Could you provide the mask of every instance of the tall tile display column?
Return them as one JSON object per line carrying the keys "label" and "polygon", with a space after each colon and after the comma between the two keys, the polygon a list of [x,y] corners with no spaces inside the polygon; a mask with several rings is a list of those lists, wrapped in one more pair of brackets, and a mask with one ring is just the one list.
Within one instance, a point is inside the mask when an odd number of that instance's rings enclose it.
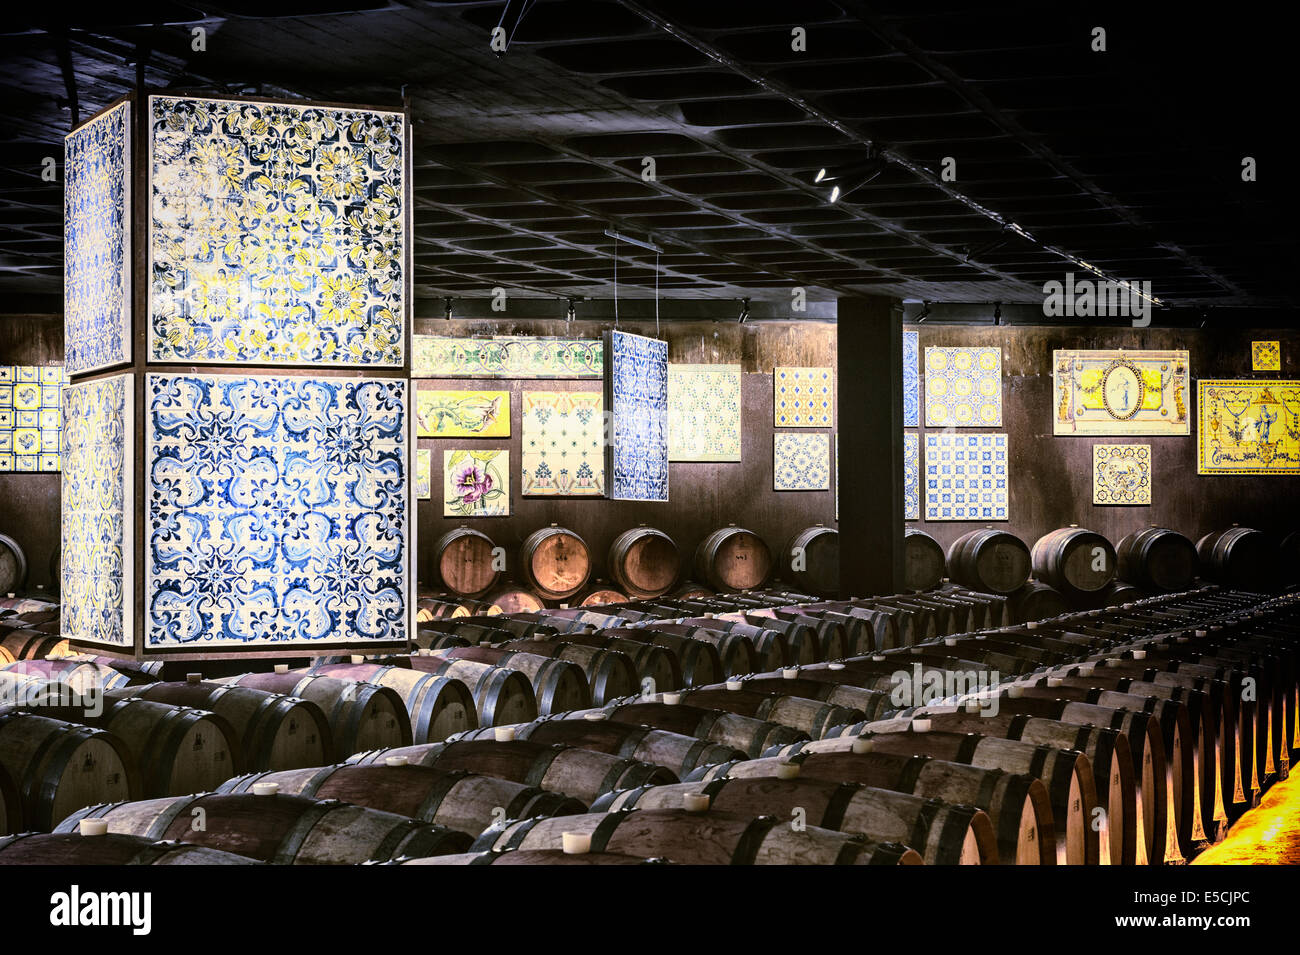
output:
{"label": "tall tile display column", "polygon": [[63,404],[67,454],[63,483],[63,633],[76,645],[112,654],[162,658],[324,652],[405,644],[412,622],[410,587],[413,550],[409,361],[409,137],[406,113],[375,109],[170,95],[130,96],[84,124],[67,139],[65,329],[69,383]]}

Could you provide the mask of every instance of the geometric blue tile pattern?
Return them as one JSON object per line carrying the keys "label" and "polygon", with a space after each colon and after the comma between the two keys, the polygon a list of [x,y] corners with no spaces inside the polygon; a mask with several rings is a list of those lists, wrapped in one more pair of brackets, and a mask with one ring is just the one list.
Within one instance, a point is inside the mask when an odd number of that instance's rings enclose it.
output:
{"label": "geometric blue tile pattern", "polygon": [[774,435],[774,477],[773,488],[777,491],[830,490],[830,439],[827,433],[789,433],[781,432]]}
{"label": "geometric blue tile pattern", "polygon": [[147,489],[146,648],[319,644],[406,639],[408,560],[407,440],[408,382],[395,380],[180,374],[148,374],[146,381]]}
{"label": "geometric blue tile pattern", "polygon": [[0,366],[0,471],[40,472],[56,472],[61,469],[60,454],[62,440],[61,391],[67,380],[64,366]]}
{"label": "geometric blue tile pattern", "polygon": [[925,512],[927,521],[1000,521],[1008,519],[1007,434],[992,434],[926,433],[926,489]]}
{"label": "geometric blue tile pattern", "polygon": [[919,427],[918,332],[904,330],[903,335],[903,427]]}
{"label": "geometric blue tile pattern", "polygon": [[920,471],[918,434],[907,431],[904,435],[904,520],[920,520]]}
{"label": "geometric blue tile pattern", "polygon": [[605,342],[606,407],[611,415],[610,442],[606,472],[607,494],[610,499],[667,502],[669,493],[667,394],[668,366],[666,341],[615,331],[607,331]]}

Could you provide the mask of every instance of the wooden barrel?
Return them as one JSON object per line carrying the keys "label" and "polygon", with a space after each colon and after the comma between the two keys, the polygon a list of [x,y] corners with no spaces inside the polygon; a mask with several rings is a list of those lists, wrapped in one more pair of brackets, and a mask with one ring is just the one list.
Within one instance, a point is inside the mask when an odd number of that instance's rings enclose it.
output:
{"label": "wooden barrel", "polygon": [[24,810],[24,828],[48,831],[78,808],[94,802],[135,797],[140,788],[133,758],[127,746],[115,735],[100,729],[15,711],[0,713],[0,764],[18,785]]}
{"label": "wooden barrel", "polygon": [[424,597],[419,597],[417,601],[417,624],[437,620],[468,617],[471,613],[457,603],[448,600]]}
{"label": "wooden barrel", "polygon": [[485,593],[497,583],[500,573],[494,566],[494,543],[488,536],[476,530],[463,526],[445,532],[432,545],[437,576],[448,591],[459,595],[475,597]]}
{"label": "wooden barrel", "polygon": [[1029,581],[1011,595],[1008,601],[1008,607],[1012,620],[1020,623],[1047,619],[1065,613],[1067,609],[1065,599],[1055,588],[1039,581]]}
{"label": "wooden barrel", "polygon": [[573,531],[555,525],[535,531],[525,539],[520,550],[520,566],[523,579],[545,599],[563,600],[576,594],[586,585],[591,573],[590,553],[585,541]]}
{"label": "wooden barrel", "polygon": [[32,679],[62,682],[78,693],[90,691],[114,689],[131,684],[130,677],[106,665],[73,657],[64,659],[32,659],[16,661],[0,667],[0,672],[28,677]]}
{"label": "wooden barrel", "polygon": [[[535,638],[528,641],[513,641],[503,645],[503,649],[541,654],[576,663],[586,674],[593,705],[600,706],[614,699],[638,693],[641,685],[635,664],[627,655],[613,650],[557,640],[539,640]],[[510,720],[517,723],[523,720]]]}
{"label": "wooden barrel", "polygon": [[674,591],[673,596],[678,599],[689,600],[707,598],[714,596],[714,592],[700,584],[691,581],[687,581],[681,585]]}
{"label": "wooden barrel", "polygon": [[538,849],[532,850],[488,851],[449,855],[420,859],[402,860],[401,865],[459,865],[578,866],[667,864],[668,860],[660,858],[646,858],[610,852],[567,853],[561,849]]}
{"label": "wooden barrel", "polygon": [[[771,687],[776,681],[760,683],[741,680],[742,688],[730,689],[725,686],[682,691],[675,695],[693,707],[718,710],[789,727],[819,739],[829,727],[853,723],[865,718],[863,710],[821,700],[796,696],[788,692],[772,692]],[[664,702],[663,695],[650,698],[656,702]],[[754,755],[762,752],[761,747]]]}
{"label": "wooden barrel", "polygon": [[772,746],[795,742],[809,734],[777,722],[699,706],[668,703],[661,701],[623,703],[606,711],[608,718],[620,722],[644,725],[702,739],[709,739],[743,751],[750,757],[756,757]]}
{"label": "wooden barrel", "polygon": [[1257,591],[1268,589],[1274,584],[1277,573],[1278,553],[1276,545],[1264,534],[1256,529],[1235,525],[1224,530],[1210,533],[1198,540],[1196,547],[1201,575],[1207,579],[1228,587]]}
{"label": "wooden barrel", "polygon": [[948,575],[953,580],[979,592],[999,594],[1012,594],[1028,580],[1031,562],[1029,548],[1017,537],[1004,531],[986,528],[971,531],[956,539],[950,547],[947,556]]}
{"label": "wooden barrel", "polygon": [[428,651],[422,651],[421,669],[432,674],[460,680],[468,687],[476,703],[479,726],[492,726],[522,722],[536,718],[538,713],[536,696],[528,676],[517,670]]}
{"label": "wooden barrel", "polygon": [[334,750],[329,723],[318,705],[309,701],[251,688],[207,682],[162,682],[107,691],[106,697],[113,700],[133,697],[213,712],[225,718],[237,731],[246,769],[277,769],[319,765],[332,761]]}
{"label": "wooden barrel", "polygon": [[1170,529],[1152,525],[1146,528],[1132,532],[1122,538],[1116,549],[1117,569],[1118,578],[1140,588],[1156,592],[1169,592],[1185,590],[1190,587],[1197,573],[1197,552],[1195,546],[1184,536]]}
{"label": "wooden barrel", "polygon": [[[314,667],[315,673],[360,684],[377,684],[391,688],[401,696],[410,722],[412,742],[440,741],[455,733],[478,726],[476,705],[468,687],[460,680],[397,666],[389,666],[361,671],[363,675],[357,677],[354,664],[331,664],[328,669],[319,664]],[[361,664],[366,667],[374,667],[370,664]]]}
{"label": "wooden barrel", "polygon": [[274,782],[284,795],[332,799],[433,823],[475,837],[493,824],[504,820],[541,816],[571,815],[586,812],[587,805],[563,794],[489,775],[417,765],[390,765],[386,759],[375,763],[351,764],[246,775],[226,782],[216,791],[224,793],[252,793],[254,784]]}
{"label": "wooden barrel", "polygon": [[24,819],[21,798],[18,783],[0,761],[0,836],[18,832],[24,828]]}
{"label": "wooden barrel", "polygon": [[706,782],[720,778],[776,777],[788,763],[797,765],[800,778],[860,784],[956,803],[973,805],[987,813],[997,835],[999,861],[1006,865],[1050,865],[1056,863],[1055,838],[1050,800],[1045,785],[1033,776],[979,768],[965,764],[919,756],[873,752],[801,753],[791,758],[769,757],[708,767],[696,772],[694,781]]}
{"label": "wooden barrel", "polygon": [[681,624],[665,624],[655,623],[641,632],[653,635],[677,636],[710,644],[717,651],[725,675],[736,675],[756,671],[760,665],[759,656],[752,640],[744,634],[730,632],[719,628]]}
{"label": "wooden barrel", "polygon": [[535,612],[544,609],[544,600],[531,590],[512,584],[505,584],[490,591],[482,597],[483,601],[499,608],[501,614]]}
{"label": "wooden barrel", "polygon": [[545,655],[490,647],[468,647],[443,650],[433,657],[418,655],[410,657],[413,669],[422,670],[441,666],[439,658],[464,659],[496,666],[503,666],[524,673],[533,685],[539,715],[589,707],[592,703],[586,673],[577,664]]}
{"label": "wooden barrel", "polygon": [[4,534],[0,534],[0,594],[16,592],[22,589],[26,581],[28,570],[27,560],[22,548],[14,539]]}
{"label": "wooden barrel", "polygon": [[9,664],[22,660],[42,659],[49,655],[67,652],[68,646],[66,639],[56,634],[49,634],[29,629],[14,629],[0,636],[0,664]]}
{"label": "wooden barrel", "polygon": [[679,689],[683,684],[682,667],[675,653],[661,646],[649,642],[626,640],[612,634],[608,630],[595,633],[566,634],[563,639],[564,643],[606,650],[625,655],[632,661],[641,691],[651,693],[663,690]]}
{"label": "wooden barrel", "polygon": [[1113,581],[1104,589],[1096,594],[1096,602],[1103,607],[1117,607],[1143,598],[1148,594],[1132,584],[1118,579]]}
{"label": "wooden barrel", "polygon": [[672,653],[677,661],[681,672],[682,685],[688,687],[700,686],[720,681],[727,675],[718,648],[709,642],[675,634],[638,627],[607,629],[604,635],[626,641],[639,642],[661,647]]}
{"label": "wooden barrel", "polygon": [[703,783],[695,782],[635,789],[607,795],[592,805],[593,812],[635,809],[680,809],[687,794],[702,793],[710,798],[709,810],[750,818],[769,814],[788,821],[801,808],[809,825],[824,829],[859,834],[874,842],[905,842],[919,852],[927,865],[998,864],[996,835],[986,813],[970,806],[948,804],[916,795],[845,782],[810,778],[722,777]]}
{"label": "wooden barrel", "polygon": [[640,526],[623,532],[612,542],[607,559],[608,572],[630,597],[637,599],[656,597],[671,589],[680,572],[681,558],[677,545],[667,534],[655,528]]}
{"label": "wooden barrel", "polygon": [[796,829],[788,824],[789,816],[741,816],[718,812],[691,813],[676,809],[648,809],[622,813],[596,813],[552,819],[525,820],[484,834],[474,845],[474,851],[498,850],[510,845],[519,849],[562,848],[563,832],[589,833],[592,851],[645,856],[661,856],[682,864],[709,865],[893,865],[922,863],[916,852],[897,843],[876,844],[854,835],[808,826]]}
{"label": "wooden barrel", "polygon": [[[340,802],[288,795],[203,794],[133,802],[122,802],[86,807],[61,822],[57,832],[74,833],[82,819],[105,818],[110,832],[166,840],[180,840],[276,864],[356,864],[388,861],[405,856],[427,856],[466,851],[471,841],[466,834],[404,816]],[[195,828],[196,818],[203,818],[202,828]]]}
{"label": "wooden barrel", "polygon": [[748,530],[732,525],[712,531],[698,546],[695,557],[695,573],[716,591],[740,591],[762,587],[770,577],[773,567],[772,555],[762,539]]}
{"label": "wooden barrel", "polygon": [[109,833],[99,836],[84,836],[72,833],[24,833],[0,839],[0,865],[80,866],[165,865],[249,865],[260,864],[256,860],[229,852],[174,841],[157,841],[139,836]]}
{"label": "wooden barrel", "polygon": [[[833,670],[813,666],[799,669],[797,677],[787,677],[783,671],[747,675],[739,681],[743,689],[761,693],[793,696],[835,704],[836,706],[863,713],[865,718],[877,718],[899,707],[891,700],[891,694],[859,686],[856,682],[868,679],[851,673],[847,669]],[[726,684],[704,687],[710,690],[727,690]],[[821,720],[823,728],[838,725],[834,721]],[[820,731],[813,735],[819,737],[825,734]]]}
{"label": "wooden barrel", "polygon": [[470,772],[537,786],[554,793],[562,793],[581,802],[585,807],[607,792],[647,785],[658,785],[679,782],[677,774],[665,767],[618,755],[559,743],[550,745],[528,739],[516,739],[508,741],[467,739],[451,742],[419,745],[358,755],[348,761],[362,765],[383,763],[390,757],[406,758],[411,764],[431,767],[444,771]]}
{"label": "wooden barrel", "polygon": [[1300,583],[1300,531],[1293,531],[1283,537],[1279,546],[1280,554],[1281,581],[1284,585],[1289,586]]}
{"label": "wooden barrel", "polygon": [[309,700],[320,707],[330,725],[335,757],[342,758],[357,752],[386,747],[408,745],[413,741],[411,719],[402,696],[397,690],[384,685],[349,681],[321,675],[305,675],[295,672],[245,673],[247,674],[219,681]]}
{"label": "wooden barrel", "polygon": [[799,531],[791,538],[782,554],[782,570],[788,580],[810,594],[829,596],[837,595],[839,588],[839,533],[834,529],[819,524]]}
{"label": "wooden barrel", "polygon": [[945,559],[942,547],[933,537],[918,529],[906,528],[903,544],[903,561],[904,587],[911,591],[926,591],[937,587],[943,579],[945,572]]}
{"label": "wooden barrel", "polygon": [[602,581],[597,581],[594,585],[582,594],[577,600],[578,605],[582,607],[597,607],[625,603],[628,599],[628,595],[605,585]]}
{"label": "wooden barrel", "polygon": [[1032,568],[1036,578],[1054,587],[1068,600],[1084,598],[1105,588],[1116,575],[1116,557],[1114,549],[1108,540],[1100,534],[1073,525],[1050,532],[1037,540],[1032,550]]}

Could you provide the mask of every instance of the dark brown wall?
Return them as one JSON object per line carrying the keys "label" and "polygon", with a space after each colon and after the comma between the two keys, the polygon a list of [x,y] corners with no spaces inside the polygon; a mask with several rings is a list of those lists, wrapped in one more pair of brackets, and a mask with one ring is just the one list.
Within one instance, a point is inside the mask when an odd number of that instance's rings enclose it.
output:
{"label": "dark brown wall", "polygon": [[[1227,329],[1052,328],[1048,327],[980,328],[968,326],[917,325],[922,368],[922,424],[924,420],[924,348],[928,345],[1001,346],[1003,354],[1003,429],[1008,435],[1010,475],[1010,520],[995,525],[1019,536],[1031,546],[1039,535],[1075,522],[1117,542],[1129,532],[1152,523],[1172,528],[1193,539],[1234,522],[1280,533],[1300,526],[1300,478],[1281,476],[1198,476],[1196,472],[1196,379],[1205,378],[1300,378],[1300,333],[1293,329],[1251,330],[1243,325]],[[1184,349],[1190,351],[1192,434],[1178,437],[1116,436],[1057,437],[1053,435],[1051,351],[1066,348]],[[1096,443],[1148,443],[1152,446],[1153,486],[1151,506],[1097,506],[1092,504],[1092,446]],[[1282,372],[1251,372],[1251,340],[1281,340]],[[938,539],[945,546],[980,522],[908,522]],[[922,471],[924,483],[924,437],[922,441]],[[1000,429],[968,429],[974,432]]]}
{"label": "dark brown wall", "polygon": [[[61,477],[60,473],[18,473],[0,472],[0,532],[12,537],[24,551],[29,565],[27,588],[33,591],[39,586],[49,590],[55,585],[48,568],[51,557],[60,540],[60,509]],[[0,315],[0,365],[35,365],[62,364],[64,360],[62,315]]]}

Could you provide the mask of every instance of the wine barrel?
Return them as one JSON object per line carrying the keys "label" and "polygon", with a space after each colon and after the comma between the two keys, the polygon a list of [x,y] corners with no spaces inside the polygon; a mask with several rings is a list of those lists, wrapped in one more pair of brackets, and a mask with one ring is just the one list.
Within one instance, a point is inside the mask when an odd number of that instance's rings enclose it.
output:
{"label": "wine barrel", "polygon": [[301,698],[317,704],[324,713],[329,724],[337,758],[372,749],[410,744],[413,740],[411,720],[402,695],[396,690],[384,685],[342,680],[321,675],[305,675],[296,672],[247,673],[218,681]]}
{"label": "wine barrel", "polygon": [[[390,813],[340,802],[288,795],[206,794],[89,806],[63,820],[56,832],[74,833],[82,819],[105,819],[110,832],[166,840],[180,840],[274,864],[356,864],[387,861],[404,856],[426,856],[467,851],[472,840],[464,833]],[[195,828],[196,810],[205,824]]]}
{"label": "wine barrel", "polygon": [[695,557],[695,573],[717,591],[736,591],[756,589],[763,586],[771,575],[773,564],[772,554],[760,537],[748,530],[730,525],[712,532],[698,546]]}
{"label": "wine barrel", "polygon": [[692,581],[687,581],[677,588],[673,594],[673,598],[684,600],[691,600],[714,597],[714,592],[701,585]]}
{"label": "wine barrel", "polygon": [[761,816],[757,818],[717,812],[691,813],[676,809],[648,809],[622,813],[596,813],[552,819],[524,820],[498,830],[488,830],[473,846],[474,851],[498,850],[509,846],[521,849],[561,848],[565,831],[591,835],[591,851],[646,856],[661,856],[682,864],[707,865],[881,865],[922,864],[918,853],[898,843],[875,844],[854,835],[808,826],[797,830],[788,824],[789,817]]}
{"label": "wine barrel", "polygon": [[725,675],[731,676],[755,671],[760,665],[759,656],[752,640],[744,634],[734,633],[717,628],[678,624],[662,624],[657,622],[640,631],[653,636],[664,635],[707,643],[715,649],[718,654]]}
{"label": "wine barrel", "polygon": [[624,603],[629,599],[627,595],[604,585],[600,580],[593,586],[582,594],[577,600],[578,605],[582,607],[598,607]]}
{"label": "wine barrel", "polygon": [[390,757],[405,758],[412,764],[431,767],[447,772],[469,772],[536,786],[554,793],[562,793],[579,801],[586,807],[603,793],[645,785],[659,785],[679,782],[678,775],[666,767],[609,753],[559,743],[550,745],[528,739],[507,740],[467,740],[429,744],[373,752],[352,757],[349,762],[361,765],[382,764]]}
{"label": "wine barrel", "polygon": [[444,533],[432,545],[437,576],[448,591],[464,596],[476,597],[485,593],[495,585],[501,573],[495,568],[494,543],[488,536],[479,531],[462,526]]}
{"label": "wine barrel", "polygon": [[677,544],[664,532],[643,525],[623,532],[612,542],[607,559],[608,571],[615,581],[635,600],[656,597],[670,590],[680,573],[681,559]]}
{"label": "wine barrel", "polygon": [[[423,672],[427,675],[447,677],[460,682],[467,688],[474,701],[475,725],[490,726],[536,718],[536,698],[527,676],[514,670],[441,656],[431,651],[421,651]],[[409,678],[390,672],[395,669],[377,663],[317,665],[311,668],[311,672],[347,679],[367,681],[391,685],[391,681],[409,682]],[[440,740],[428,737],[429,743]]]}
{"label": "wine barrel", "polygon": [[533,685],[539,715],[589,707],[592,701],[586,675],[580,666],[572,662],[529,652],[521,652],[492,647],[466,647],[443,650],[433,657],[415,655],[410,658],[413,669],[422,670],[441,666],[440,659],[465,659],[496,666],[506,667],[524,673]]}
{"label": "wine barrel", "polygon": [[808,778],[722,777],[703,784],[697,782],[641,788],[607,795],[592,805],[593,813],[635,809],[679,809],[688,794],[701,793],[709,797],[709,810],[748,818],[769,814],[788,821],[801,808],[809,824],[824,829],[858,834],[874,842],[907,842],[929,865],[998,864],[996,835],[987,814],[971,806],[949,804],[915,795],[851,783]]}
{"label": "wine barrel", "polygon": [[354,676],[353,664],[332,664],[328,671],[320,663],[313,668],[318,674],[361,684],[378,684],[395,690],[402,699],[409,719],[412,742],[440,741],[453,734],[478,726],[475,702],[468,687],[460,680],[396,666],[365,670],[362,676]]}
{"label": "wine barrel", "polygon": [[141,796],[148,798],[208,791],[244,768],[237,730],[223,717],[208,711],[135,698],[107,701],[101,713],[93,714],[84,707],[71,707],[43,710],[41,714],[68,722],[93,726],[111,733],[127,747],[141,782]]}
{"label": "wine barrel", "polygon": [[1113,581],[1097,594],[1097,602],[1102,607],[1116,607],[1142,599],[1146,596],[1146,592],[1131,584],[1118,579]]}
{"label": "wine barrel", "polygon": [[[750,682],[741,680],[741,688],[730,689],[726,685],[682,691],[674,695],[691,706],[721,711],[792,728],[813,738],[820,738],[829,727],[857,722],[867,716],[862,710],[820,700],[796,696],[787,692],[772,692],[771,685],[779,681]],[[665,697],[661,694],[645,699],[646,702],[666,703]],[[760,747],[754,755],[764,751]]]}
{"label": "wine barrel", "polygon": [[768,747],[795,742],[809,734],[777,722],[704,707],[659,701],[622,703],[604,711],[610,720],[648,726],[702,739],[709,739],[743,751],[750,757],[761,755]]}
{"label": "wine barrel", "polygon": [[838,594],[839,584],[839,548],[838,531],[819,524],[797,532],[788,543],[782,555],[782,570],[788,579],[808,593],[823,596],[833,596]]}
{"label": "wine barrel", "polygon": [[255,784],[273,782],[284,795],[337,800],[432,823],[475,837],[499,820],[577,814],[587,811],[586,804],[562,794],[489,775],[415,765],[392,765],[387,760],[378,763],[352,764],[252,774],[226,781],[217,791],[225,794],[251,793]]}
{"label": "wine barrel", "polygon": [[22,548],[14,539],[4,534],[0,534],[0,594],[11,593],[21,590],[25,584],[28,571],[28,563]]}
{"label": "wine barrel", "polygon": [[0,672],[42,680],[62,682],[78,693],[116,689],[130,684],[130,677],[106,665],[74,657],[61,659],[32,659],[16,661],[0,667]]}
{"label": "wine barrel", "polygon": [[639,642],[661,647],[672,653],[678,662],[681,671],[682,685],[688,687],[700,686],[721,681],[727,675],[717,647],[706,641],[670,633],[638,627],[627,627],[604,630],[605,636],[627,641]]}
{"label": "wine barrel", "polygon": [[0,761],[0,836],[8,835],[22,830],[24,821],[21,799],[18,784],[6,768]]}
{"label": "wine barrel", "polygon": [[332,761],[334,749],[328,720],[318,705],[309,701],[246,687],[206,682],[162,682],[107,691],[106,697],[115,700],[134,697],[213,712],[225,718],[236,729],[246,769],[276,769],[318,765]]}
{"label": "wine barrel", "polygon": [[469,610],[452,601],[428,597],[421,597],[416,600],[417,612],[417,624],[436,620],[462,618],[470,615]]}
{"label": "wine barrel", "polygon": [[[541,654],[575,663],[582,668],[587,677],[593,705],[600,706],[614,699],[637,693],[641,684],[634,662],[626,655],[616,651],[574,643],[534,638],[528,641],[513,641],[502,645],[502,649]],[[508,720],[504,722],[521,722],[524,720]]]}
{"label": "wine barrel", "polygon": [[1283,537],[1279,546],[1280,556],[1281,582],[1288,587],[1300,583],[1300,531],[1293,531]]}
{"label": "wine barrel", "polygon": [[134,761],[127,746],[115,735],[100,729],[16,711],[0,713],[0,764],[18,785],[23,806],[25,828],[48,831],[78,808],[94,802],[135,797],[140,789]]}
{"label": "wine barrel", "polygon": [[0,636],[0,664],[9,664],[22,660],[43,659],[48,656],[67,652],[68,646],[66,639],[56,634],[49,634],[29,629],[14,629]]}
{"label": "wine barrel", "polygon": [[1228,587],[1257,591],[1272,588],[1277,574],[1279,553],[1275,544],[1264,534],[1256,529],[1234,525],[1227,529],[1207,534],[1197,541],[1196,547],[1201,575],[1207,579]]}
{"label": "wine barrel", "polygon": [[905,589],[912,591],[926,591],[937,587],[943,579],[945,572],[945,559],[942,547],[932,536],[918,529],[906,528],[903,544],[903,580]]}
{"label": "wine barrel", "polygon": [[[623,654],[631,660],[642,692],[679,689],[683,684],[682,668],[678,658],[672,651],[651,643],[623,639],[607,630],[595,633],[566,634],[562,640],[566,644],[601,649]],[[625,695],[615,692],[614,696]]]}
{"label": "wine barrel", "polygon": [[1122,538],[1116,549],[1117,575],[1119,579],[1143,589],[1158,592],[1173,592],[1189,589],[1197,573],[1197,552],[1195,546],[1184,536],[1170,529],[1152,525],[1146,528],[1132,532]]}
{"label": "wine barrel", "polygon": [[947,556],[948,575],[951,579],[979,592],[999,594],[1012,594],[1028,580],[1031,563],[1029,548],[1017,537],[1004,531],[986,528],[971,531],[956,539],[950,547]]}
{"label": "wine barrel", "polygon": [[405,865],[542,865],[546,866],[561,865],[573,866],[592,865],[628,865],[667,864],[668,860],[660,858],[645,858],[618,853],[604,852],[567,853],[561,849],[538,849],[532,850],[489,851],[440,856],[423,859],[407,859],[398,864]]}
{"label": "wine barrel", "polygon": [[101,865],[247,865],[260,864],[255,860],[232,853],[184,843],[169,841],[157,841],[141,836],[108,833],[97,836],[84,836],[72,833],[25,833],[0,839],[0,865],[82,866]]}
{"label": "wine barrel", "polygon": [[543,599],[531,590],[511,584],[505,584],[490,591],[482,598],[484,602],[497,607],[502,614],[536,612],[544,608]]}
{"label": "wine barrel", "polygon": [[875,752],[801,753],[791,758],[769,757],[707,767],[694,773],[692,781],[776,776],[791,764],[796,766],[800,778],[859,784],[957,803],[969,804],[986,811],[997,835],[999,861],[1007,865],[1051,865],[1056,863],[1054,828],[1049,795],[1043,783],[1033,776],[985,769],[929,757]]}
{"label": "wine barrel", "polygon": [[525,581],[545,599],[563,600],[576,594],[586,585],[591,573],[591,558],[586,542],[573,531],[554,525],[537,530],[525,539],[520,549],[520,568]]}
{"label": "wine barrel", "polygon": [[1116,557],[1114,549],[1108,540],[1100,534],[1073,525],[1050,532],[1037,540],[1032,550],[1032,568],[1036,578],[1054,587],[1069,600],[1085,598],[1105,588],[1116,575]]}
{"label": "wine barrel", "polygon": [[1055,588],[1038,581],[1029,581],[1011,595],[1008,601],[1008,607],[1012,620],[1020,623],[1047,619],[1065,613],[1067,609],[1065,600]]}

